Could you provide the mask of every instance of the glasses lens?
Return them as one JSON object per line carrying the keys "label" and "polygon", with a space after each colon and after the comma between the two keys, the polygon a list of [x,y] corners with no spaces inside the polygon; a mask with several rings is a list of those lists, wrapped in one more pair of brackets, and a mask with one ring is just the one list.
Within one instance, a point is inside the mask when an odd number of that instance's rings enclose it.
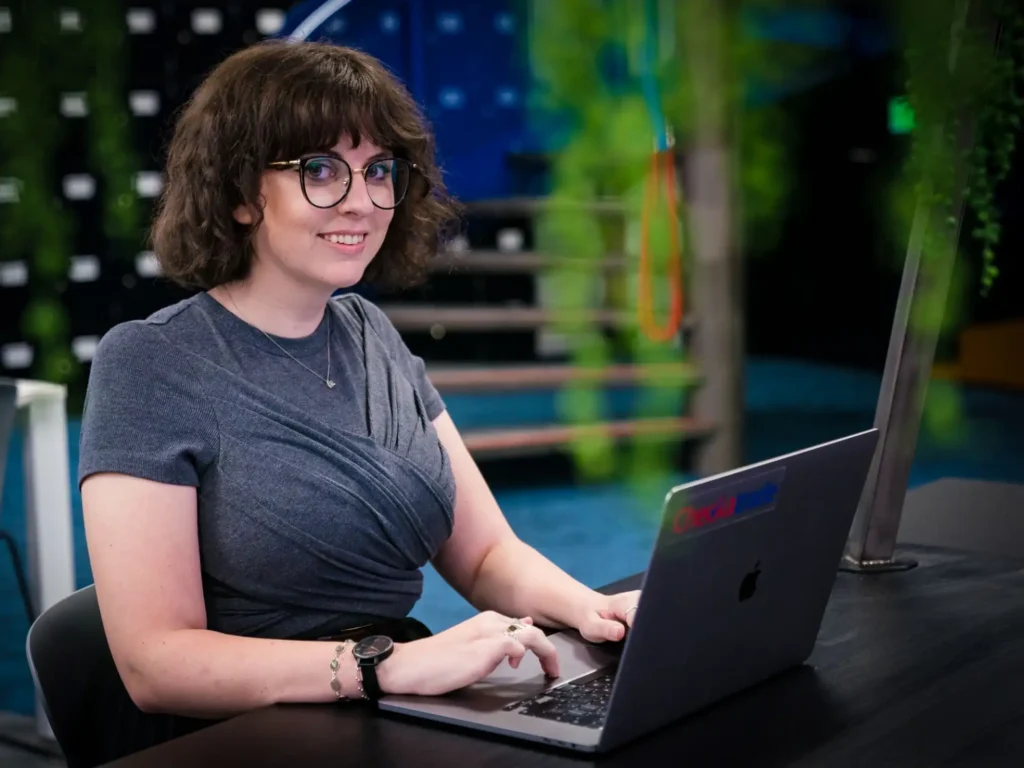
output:
{"label": "glasses lens", "polygon": [[397,158],[389,158],[376,161],[370,164],[364,172],[368,193],[371,200],[377,207],[384,209],[393,209],[404,199],[409,186],[411,166],[407,161]]}
{"label": "glasses lens", "polygon": [[315,157],[306,159],[302,171],[302,187],[308,201],[315,207],[328,208],[338,204],[345,197],[351,182],[351,171],[344,161],[330,157]]}

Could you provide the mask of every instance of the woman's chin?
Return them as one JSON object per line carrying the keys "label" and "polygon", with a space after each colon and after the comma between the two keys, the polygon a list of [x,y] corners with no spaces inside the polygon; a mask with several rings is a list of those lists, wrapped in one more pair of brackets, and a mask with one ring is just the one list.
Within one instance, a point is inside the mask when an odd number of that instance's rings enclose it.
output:
{"label": "woman's chin", "polygon": [[344,264],[331,268],[326,274],[322,275],[322,282],[326,283],[336,290],[351,288],[360,282],[364,276],[366,267],[362,264]]}

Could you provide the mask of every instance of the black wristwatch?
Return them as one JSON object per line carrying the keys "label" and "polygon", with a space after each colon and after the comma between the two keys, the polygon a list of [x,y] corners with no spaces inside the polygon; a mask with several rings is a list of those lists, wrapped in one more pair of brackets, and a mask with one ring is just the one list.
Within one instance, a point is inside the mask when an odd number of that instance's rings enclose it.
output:
{"label": "black wristwatch", "polygon": [[376,670],[377,666],[389,657],[394,649],[394,644],[391,638],[380,635],[366,637],[357,643],[352,649],[352,653],[357,662],[361,674],[363,694],[369,699],[375,701],[381,697],[382,693],[378,680]]}

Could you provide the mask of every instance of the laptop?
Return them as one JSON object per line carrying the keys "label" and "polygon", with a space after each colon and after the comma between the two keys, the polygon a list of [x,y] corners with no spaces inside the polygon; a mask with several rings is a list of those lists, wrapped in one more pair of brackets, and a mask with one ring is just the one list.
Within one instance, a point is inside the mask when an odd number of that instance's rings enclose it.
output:
{"label": "laptop", "polygon": [[438,697],[384,696],[379,703],[381,710],[584,752],[605,752],[805,662],[813,649],[878,439],[877,428],[673,488],[666,496],[661,522],[632,627],[622,643],[591,644],[573,630],[550,635],[559,653],[561,677],[546,679],[535,656],[528,652],[516,670],[504,662],[487,679],[461,690]]}

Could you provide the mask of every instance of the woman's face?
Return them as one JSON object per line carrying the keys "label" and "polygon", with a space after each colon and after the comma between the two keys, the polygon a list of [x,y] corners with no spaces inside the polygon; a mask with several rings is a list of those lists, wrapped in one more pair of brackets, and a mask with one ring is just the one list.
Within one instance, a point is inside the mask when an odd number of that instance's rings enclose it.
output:
{"label": "woman's face", "polygon": [[[394,212],[377,207],[371,200],[371,194],[381,202],[380,173],[370,173],[369,188],[365,175],[358,170],[373,165],[374,160],[390,155],[364,138],[357,149],[353,147],[350,137],[344,136],[328,155],[333,154],[345,160],[353,171],[344,200],[331,207],[319,208],[311,204],[303,193],[298,172],[291,168],[264,172],[261,184],[261,194],[264,200],[263,221],[254,238],[255,256],[253,270],[275,272],[305,286],[330,292],[356,284],[382,245]],[[334,176],[339,167],[320,162],[307,165],[305,175],[306,191],[318,205],[330,204],[344,188],[344,180]],[[235,218],[245,225],[252,222],[251,212],[241,206],[235,213]]]}

